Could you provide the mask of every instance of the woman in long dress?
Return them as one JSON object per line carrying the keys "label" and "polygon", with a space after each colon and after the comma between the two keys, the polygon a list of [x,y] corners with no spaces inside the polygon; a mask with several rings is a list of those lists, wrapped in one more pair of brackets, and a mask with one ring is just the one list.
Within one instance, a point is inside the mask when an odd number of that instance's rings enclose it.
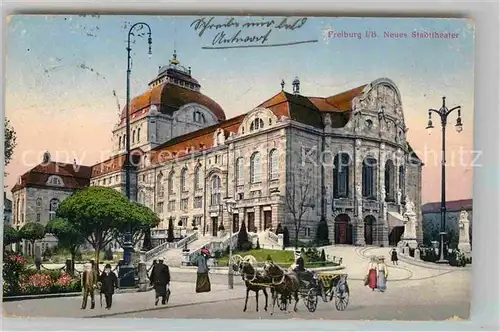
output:
{"label": "woman in long dress", "polygon": [[196,293],[209,292],[211,291],[211,285],[208,273],[209,269],[207,262],[210,255],[209,251],[206,249],[202,249],[201,253],[198,257],[196,262],[198,267],[197,272],[196,289]]}
{"label": "woman in long dress", "polygon": [[377,287],[381,292],[385,291],[387,287],[387,283],[388,269],[385,263],[385,259],[382,255],[379,259],[377,266],[377,272],[378,270],[377,279]]}
{"label": "woman in long dress", "polygon": [[368,285],[372,290],[373,292],[377,287],[377,263],[376,258],[375,256],[371,257],[371,258],[367,273],[367,279],[364,285]]}

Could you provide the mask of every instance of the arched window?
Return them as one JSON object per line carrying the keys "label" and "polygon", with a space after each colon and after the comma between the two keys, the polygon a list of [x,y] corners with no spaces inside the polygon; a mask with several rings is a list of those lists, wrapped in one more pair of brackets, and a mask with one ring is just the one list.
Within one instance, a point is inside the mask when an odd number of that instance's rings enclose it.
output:
{"label": "arched window", "polygon": [[261,181],[260,177],[261,175],[261,160],[260,155],[257,151],[251,156],[250,165],[250,179],[251,183],[256,183]]}
{"label": "arched window", "polygon": [[157,184],[156,182],[157,190],[157,194],[158,198],[163,198],[164,194],[163,176],[163,174],[161,173],[157,175]]}
{"label": "arched window", "polygon": [[175,172],[171,171],[168,178],[168,192],[169,194],[173,194],[174,192],[174,173]]}
{"label": "arched window", "polygon": [[335,156],[334,165],[334,198],[345,198],[349,197],[349,173],[351,162],[349,155],[346,153],[340,153]]}
{"label": "arched window", "polygon": [[64,186],[64,184],[61,178],[57,176],[53,175],[52,176],[51,175],[47,181],[48,186],[49,185],[58,186]]}
{"label": "arched window", "polygon": [[385,200],[388,202],[394,202],[395,200],[395,184],[394,186],[395,172],[394,164],[391,160],[387,160],[385,166],[384,183],[385,195],[386,193]]}
{"label": "arched window", "polygon": [[401,202],[404,202],[405,200],[406,195],[405,194],[405,170],[404,166],[399,166],[399,188],[401,192]]}
{"label": "arched window", "polygon": [[244,159],[241,157],[237,159],[236,164],[236,180],[237,186],[239,186],[244,184]]}
{"label": "arched window", "polygon": [[122,138],[123,137],[119,136],[118,147],[119,150],[121,150],[122,146]]}
{"label": "arched window", "polygon": [[270,180],[275,180],[279,178],[279,154],[277,149],[273,149],[270,153],[269,158],[269,176]]}
{"label": "arched window", "polygon": [[195,190],[201,189],[200,174],[200,166],[196,166],[194,174],[194,184]]}
{"label": "arched window", "polygon": [[181,172],[181,190],[182,192],[186,192],[187,190],[188,172],[187,168],[183,168]]}
{"label": "arched window", "polygon": [[221,182],[220,177],[216,175],[212,177],[211,184],[211,200],[210,202],[212,206],[219,205],[220,203],[220,198]]}
{"label": "arched window", "polygon": [[58,209],[60,203],[58,199],[54,198],[50,200],[49,209],[49,220],[53,220],[55,218],[57,209]]}
{"label": "arched window", "polygon": [[137,131],[137,142],[140,142],[140,136],[141,128],[138,128]]}
{"label": "arched window", "polygon": [[362,175],[362,193],[364,198],[371,199],[376,199],[376,182],[377,178],[376,175],[377,163],[376,159],[371,157],[367,157],[363,162]]}
{"label": "arched window", "polygon": [[133,130],[132,137],[132,143],[135,143],[136,134],[136,130]]}
{"label": "arched window", "polygon": [[251,131],[262,129],[264,126],[264,122],[261,118],[257,118],[253,120],[250,126],[250,131],[253,132]]}
{"label": "arched window", "polygon": [[197,123],[205,123],[205,118],[203,114],[199,111],[195,111],[193,114],[193,121]]}

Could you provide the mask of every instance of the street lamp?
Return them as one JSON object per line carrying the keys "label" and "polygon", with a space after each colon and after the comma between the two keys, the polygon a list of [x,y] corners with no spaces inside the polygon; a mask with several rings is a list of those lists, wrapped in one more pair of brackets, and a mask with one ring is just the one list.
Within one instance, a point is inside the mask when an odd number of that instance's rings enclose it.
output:
{"label": "street lamp", "polygon": [[[151,58],[152,53],[151,50],[152,40],[150,27],[147,23],[139,22],[131,26],[128,33],[127,49],[127,61],[126,84],[126,147],[125,170],[125,186],[126,196],[129,200],[131,199],[130,176],[131,160],[130,137],[130,85],[131,63],[131,36],[136,36],[133,31],[136,29],[138,32],[145,28],[147,28],[149,50],[148,54]],[[134,276],[131,272],[134,268],[131,261],[131,256],[133,251],[131,223],[128,221],[126,232],[124,233],[123,248],[123,260],[124,264],[120,269],[120,275],[127,276],[121,280],[121,285],[128,286],[133,286],[135,282]],[[143,35],[143,33],[138,33],[137,36]]]}
{"label": "street lamp", "polygon": [[[230,197],[225,197],[224,200],[225,205],[227,209],[228,214],[231,215],[233,214],[233,209],[236,204],[236,202]],[[234,288],[234,277],[233,266],[229,263],[228,270],[228,286],[229,290]],[[233,233],[234,221],[233,219],[230,226],[229,247],[229,253],[228,262],[231,263],[232,252],[233,242],[232,243]],[[234,215],[233,218],[234,220]]]}
{"label": "street lamp", "polygon": [[463,130],[463,126],[461,118],[461,106],[457,106],[451,109],[448,109],[445,104],[446,97],[442,97],[442,107],[438,110],[433,109],[429,109],[429,116],[428,125],[426,128],[430,134],[432,129],[434,128],[431,117],[432,113],[433,112],[437,113],[440,117],[442,129],[442,155],[441,170],[442,174],[441,185],[441,209],[440,254],[439,261],[438,259],[437,263],[445,264],[449,262],[444,258],[444,237],[446,234],[445,228],[446,216],[446,192],[445,167],[446,163],[445,152],[445,130],[447,122],[447,116],[455,110],[459,111],[455,127],[457,132],[459,133]]}

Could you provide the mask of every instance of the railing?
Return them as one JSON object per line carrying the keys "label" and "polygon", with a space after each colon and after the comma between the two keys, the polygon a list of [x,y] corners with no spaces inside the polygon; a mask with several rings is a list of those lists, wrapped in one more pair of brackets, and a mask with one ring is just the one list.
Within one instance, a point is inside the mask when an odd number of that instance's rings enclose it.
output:
{"label": "railing", "polygon": [[267,239],[274,243],[279,244],[278,235],[269,230],[267,230]]}
{"label": "railing", "polygon": [[167,250],[167,249],[171,248],[172,243],[168,242],[166,242],[150,250],[145,253],[145,261],[148,262],[158,255],[160,253]]}
{"label": "railing", "polygon": [[175,243],[175,248],[180,248],[193,242],[197,240],[200,232],[196,231],[195,232],[186,237],[179,241]]}

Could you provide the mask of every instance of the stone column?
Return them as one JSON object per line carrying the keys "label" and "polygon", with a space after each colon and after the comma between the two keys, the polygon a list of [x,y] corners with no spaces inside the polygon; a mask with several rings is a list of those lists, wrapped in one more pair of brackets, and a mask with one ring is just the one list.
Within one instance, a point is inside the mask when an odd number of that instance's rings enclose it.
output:
{"label": "stone column", "polygon": [[366,245],[364,235],[364,221],[362,215],[355,218],[356,222],[353,226],[353,230],[355,234],[354,243],[357,246],[362,246]]}
{"label": "stone column", "polygon": [[[257,232],[258,232],[262,231],[261,226],[263,227],[263,225],[261,225],[262,219],[262,215],[261,217],[262,211],[262,210],[261,206],[256,205],[255,207],[254,205],[254,210],[255,222],[254,222],[256,229],[257,227]],[[253,232],[255,230],[248,230]]]}
{"label": "stone column", "polygon": [[272,222],[271,223],[271,227],[273,232],[276,233],[276,231],[278,223],[278,205],[276,204],[272,204],[271,207],[271,218]]}

